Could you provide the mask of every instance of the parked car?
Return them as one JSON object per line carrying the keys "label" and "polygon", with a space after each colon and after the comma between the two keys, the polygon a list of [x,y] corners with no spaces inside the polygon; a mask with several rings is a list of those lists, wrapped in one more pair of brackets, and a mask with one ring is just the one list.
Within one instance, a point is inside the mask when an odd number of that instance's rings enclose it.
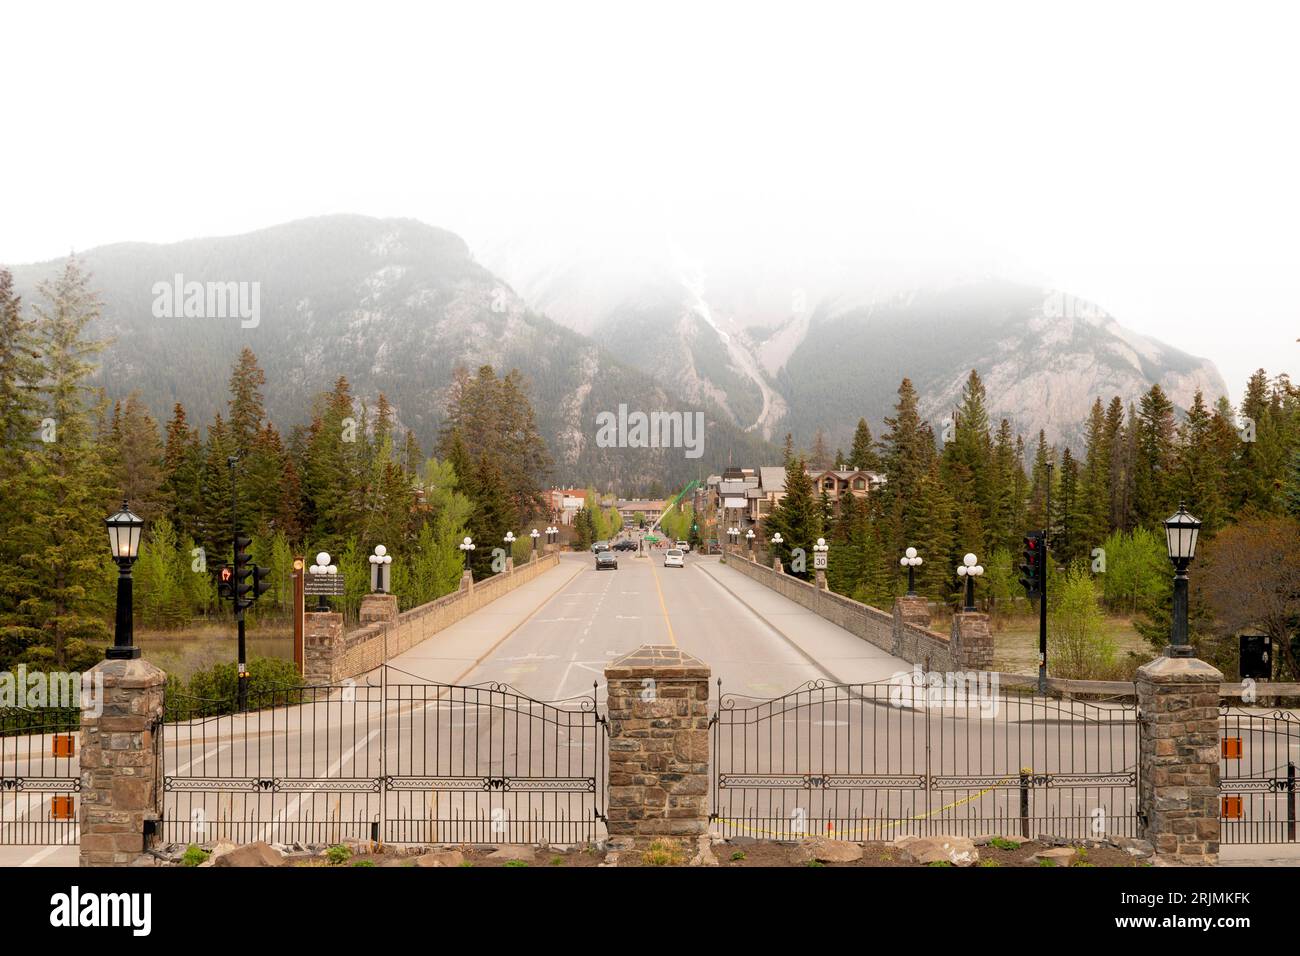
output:
{"label": "parked car", "polygon": [[613,545],[613,549],[617,551],[634,551],[638,550],[638,545],[636,541],[631,539],[623,539],[618,541]]}
{"label": "parked car", "polygon": [[608,569],[617,570],[618,566],[617,558],[613,551],[606,549],[596,554],[596,570]]}
{"label": "parked car", "polygon": [[669,549],[665,554],[664,563],[664,567],[684,567],[684,551],[678,548]]}
{"label": "parked car", "polygon": [[593,554],[598,554],[603,551],[608,551],[610,547],[609,542],[605,540],[593,542],[592,549]]}

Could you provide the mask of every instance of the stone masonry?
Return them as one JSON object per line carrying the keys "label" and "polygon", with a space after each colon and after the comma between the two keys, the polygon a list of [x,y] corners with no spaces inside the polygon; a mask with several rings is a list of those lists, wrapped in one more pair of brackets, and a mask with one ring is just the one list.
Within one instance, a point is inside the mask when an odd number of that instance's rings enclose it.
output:
{"label": "stone masonry", "polygon": [[379,622],[387,622],[395,620],[398,616],[399,608],[397,595],[390,593],[368,593],[362,597],[359,610],[359,623],[363,625]]}
{"label": "stone masonry", "polygon": [[612,838],[652,838],[662,836],[695,836],[708,831],[709,757],[709,666],[674,646],[646,644],[606,666],[610,728],[608,832]]}
{"label": "stone masonry", "polygon": [[993,670],[994,638],[989,627],[987,614],[973,611],[960,611],[953,614],[951,636],[951,643],[953,663],[957,668],[968,671],[989,671]]}
{"label": "stone masonry", "polygon": [[160,819],[160,792],[155,742],[163,712],[165,673],[144,659],[102,661],[85,676],[88,681],[102,674],[103,685],[102,706],[97,709],[89,698],[83,700],[80,747],[80,866],[127,866],[135,862],[144,852],[146,826]]}
{"label": "stone masonry", "polygon": [[1141,730],[1138,807],[1145,820],[1145,838],[1153,845],[1158,859],[1181,865],[1211,865],[1217,863],[1220,838],[1219,800],[1220,768],[1219,688],[1223,675],[1214,667],[1196,658],[1160,657],[1138,669],[1137,688]]}
{"label": "stone masonry", "polygon": [[309,685],[332,684],[342,678],[338,671],[342,656],[344,637],[344,619],[341,613],[312,611],[304,614],[304,680]]}

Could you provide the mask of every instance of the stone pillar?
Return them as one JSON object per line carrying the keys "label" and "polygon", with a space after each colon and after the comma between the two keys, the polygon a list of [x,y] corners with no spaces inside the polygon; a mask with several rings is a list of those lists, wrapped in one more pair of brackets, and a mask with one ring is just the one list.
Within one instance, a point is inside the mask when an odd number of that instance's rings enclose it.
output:
{"label": "stone pillar", "polygon": [[395,594],[387,593],[370,593],[362,596],[359,612],[359,622],[362,626],[372,623],[394,621],[398,615],[398,599]]}
{"label": "stone pillar", "polygon": [[1138,710],[1141,730],[1138,805],[1146,839],[1152,844],[1158,858],[1181,865],[1216,865],[1220,839],[1220,751],[1219,688],[1224,676],[1211,665],[1196,658],[1159,657],[1140,668],[1137,675]]}
{"label": "stone pillar", "polygon": [[458,590],[470,593],[472,593],[474,585],[473,575],[471,570],[466,567],[462,574]]}
{"label": "stone pillar", "polygon": [[304,679],[307,684],[331,684],[337,681],[337,671],[342,662],[344,650],[344,616],[337,612],[307,612],[304,616]]}
{"label": "stone pillar", "polygon": [[826,572],[823,570],[815,570],[815,585],[817,589],[824,591],[828,590],[828,586],[826,576]]}
{"label": "stone pillar", "polygon": [[773,558],[773,570],[780,574],[783,573],[783,567],[782,563],[779,558]]}
{"label": "stone pillar", "polygon": [[644,645],[606,666],[610,726],[608,831],[611,837],[636,839],[663,836],[693,836],[705,833],[708,826],[709,758],[709,667],[675,646]]}
{"label": "stone pillar", "polygon": [[79,864],[83,866],[129,866],[137,860],[146,848],[146,830],[161,818],[161,785],[155,742],[163,712],[163,698],[167,674],[143,659],[102,661],[84,676],[86,681],[102,682],[102,696],[97,703],[91,696],[83,697],[80,740],[81,799]]}
{"label": "stone pillar", "polygon": [[506,564],[505,569],[506,573],[511,574],[514,572],[514,562],[512,556],[508,556],[506,559]]}
{"label": "stone pillar", "polygon": [[896,599],[894,605],[894,619],[903,623],[925,628],[930,627],[931,617],[928,602],[925,598],[918,596],[904,596]]}
{"label": "stone pillar", "polygon": [[994,645],[993,636],[988,624],[988,615],[982,612],[968,611],[958,611],[953,615],[951,635],[951,644],[954,666],[966,670],[987,671],[992,670]]}

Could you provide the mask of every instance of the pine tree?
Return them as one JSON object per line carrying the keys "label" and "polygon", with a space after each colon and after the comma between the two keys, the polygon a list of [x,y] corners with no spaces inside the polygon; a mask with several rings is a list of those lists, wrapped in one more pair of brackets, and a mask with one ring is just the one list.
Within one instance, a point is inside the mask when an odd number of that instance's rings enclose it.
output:
{"label": "pine tree", "polygon": [[24,503],[23,519],[9,529],[16,561],[3,577],[6,605],[12,609],[0,627],[0,643],[7,657],[61,669],[81,668],[95,662],[108,638],[105,563],[103,521],[115,493],[87,411],[92,392],[87,382],[94,369],[91,359],[103,346],[85,337],[87,327],[100,316],[100,301],[76,259],[69,259],[60,275],[39,287],[42,301],[35,306],[34,345],[43,369],[37,393],[42,413],[55,422],[55,439],[22,451],[22,468],[15,482],[15,500]]}
{"label": "pine tree", "polygon": [[197,432],[189,426],[184,408],[179,402],[173,406],[172,419],[167,423],[163,454],[163,494],[167,503],[169,519],[182,537],[199,538],[203,507],[202,488],[203,453]]}
{"label": "pine tree", "polygon": [[1099,547],[1111,531],[1110,481],[1110,444],[1107,439],[1105,410],[1099,397],[1091,408],[1085,435],[1085,460],[1080,482],[1079,531],[1090,552],[1092,547]]}
{"label": "pine tree", "polygon": [[1226,522],[1223,504],[1223,477],[1230,463],[1220,457],[1218,444],[1214,440],[1214,417],[1204,401],[1203,393],[1197,389],[1192,404],[1177,430],[1176,463],[1171,476],[1171,498],[1183,502],[1202,521],[1202,533],[1208,538]]}
{"label": "pine tree", "polygon": [[819,427],[815,433],[812,447],[808,462],[808,467],[815,471],[824,471],[830,468],[832,461],[830,456],[824,431]]}
{"label": "pine tree", "polygon": [[[803,460],[792,460],[786,465],[785,494],[765,520],[764,531],[771,553],[780,560],[787,573],[807,579],[812,576],[812,547],[821,533],[822,524],[821,515],[822,508]],[[795,548],[802,548],[805,558],[805,570],[797,571],[791,568],[792,555]],[[772,544],[771,539],[778,533],[783,537],[780,544]]]}
{"label": "pine tree", "polygon": [[1174,470],[1176,466],[1174,406],[1157,383],[1142,398],[1134,428],[1135,457],[1133,463],[1133,506],[1136,520],[1144,526],[1153,527],[1164,520],[1176,507],[1173,491]]}
{"label": "pine tree", "polygon": [[1059,484],[1053,502],[1052,532],[1051,541],[1056,553],[1055,558],[1057,564],[1066,567],[1091,550],[1087,543],[1085,524],[1081,511],[1080,488],[1080,474],[1077,461],[1068,446],[1062,452]]}
{"label": "pine tree", "polygon": [[852,447],[847,463],[850,468],[876,471],[880,470],[880,461],[870,429],[865,418],[860,418],[855,430]]}
{"label": "pine tree", "polygon": [[115,417],[110,465],[112,486],[122,489],[122,494],[131,502],[132,510],[148,522],[164,516],[166,512],[164,450],[159,438],[156,423],[144,405],[139,393],[134,391],[127,398],[124,405],[119,404],[120,414]]}

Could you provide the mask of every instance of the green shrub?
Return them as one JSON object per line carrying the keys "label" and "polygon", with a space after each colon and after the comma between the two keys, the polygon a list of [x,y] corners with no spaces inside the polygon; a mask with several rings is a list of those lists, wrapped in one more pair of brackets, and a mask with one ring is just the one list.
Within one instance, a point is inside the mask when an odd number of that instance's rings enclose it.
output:
{"label": "green shrub", "polygon": [[209,852],[194,844],[190,844],[187,848],[181,859],[180,864],[186,867],[195,867],[206,861],[210,856]]}
{"label": "green shrub", "polygon": [[352,855],[352,851],[347,847],[343,845],[337,845],[329,847],[324,854],[331,864],[337,865],[346,862]]}

